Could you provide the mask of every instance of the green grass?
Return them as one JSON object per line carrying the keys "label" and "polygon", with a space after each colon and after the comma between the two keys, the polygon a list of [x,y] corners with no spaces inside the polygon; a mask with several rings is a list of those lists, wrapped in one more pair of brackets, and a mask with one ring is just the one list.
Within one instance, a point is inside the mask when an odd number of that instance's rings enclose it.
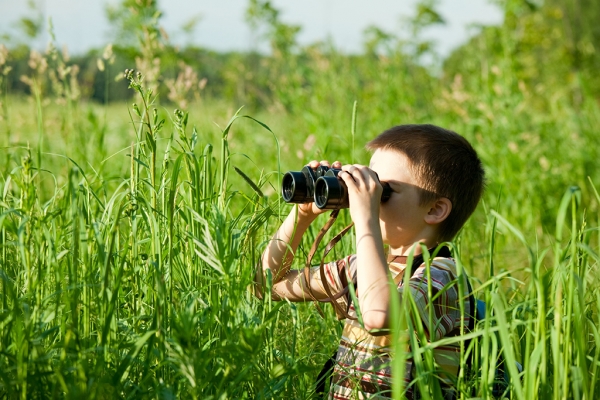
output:
{"label": "green grass", "polygon": [[[405,61],[400,53],[385,57],[350,58],[313,50],[295,72],[308,82],[285,81],[274,93],[287,108],[240,110],[233,100],[205,98],[189,107],[189,114],[158,102],[135,77],[136,103],[100,105],[78,101],[56,104],[54,95],[21,98],[6,94],[0,129],[5,132],[0,153],[0,398],[311,398],[316,375],[337,344],[341,328],[328,307],[323,320],[312,304],[291,304],[257,300],[249,290],[258,258],[273,231],[290,208],[278,198],[280,174],[314,159],[369,162],[361,144],[393,124],[430,122],[458,131],[474,144],[486,167],[488,183],[482,204],[453,244],[461,270],[471,275],[478,299],[486,300],[488,317],[470,334],[420,346],[413,340],[413,354],[420,358],[417,385],[433,399],[435,394],[431,349],[457,340],[465,343],[463,363],[471,356],[475,376],[463,372],[457,384],[462,397],[492,398],[495,359],[502,348],[511,380],[510,394],[513,399],[594,399],[600,389],[597,377],[600,360],[598,203],[597,131],[600,114],[595,98],[585,98],[577,107],[561,96],[543,110],[529,87],[512,83],[510,68],[496,74],[493,66],[450,84]],[[398,306],[398,327],[411,326],[410,300]],[[334,249],[332,259],[353,251],[353,240],[348,236]],[[319,228],[319,220],[307,234],[301,251],[307,252]],[[350,222],[348,213],[341,213],[339,228]],[[523,374],[515,371],[515,360],[524,366]],[[419,336],[423,328],[412,326]]]}

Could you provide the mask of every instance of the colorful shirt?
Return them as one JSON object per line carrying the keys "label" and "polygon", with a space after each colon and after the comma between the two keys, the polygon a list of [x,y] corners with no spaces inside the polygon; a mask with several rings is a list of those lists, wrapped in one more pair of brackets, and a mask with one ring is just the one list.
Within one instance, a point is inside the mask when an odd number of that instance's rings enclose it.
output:
{"label": "colorful shirt", "polygon": [[[392,397],[391,359],[389,355],[392,346],[391,335],[375,336],[363,329],[357,320],[346,319],[339,346],[329,394],[329,399],[386,398]],[[467,330],[469,324],[469,316],[465,315],[462,321],[459,306],[456,265],[452,258],[436,258],[431,263],[430,272],[434,314],[433,322],[434,326],[430,326],[430,318],[427,274],[425,263],[417,268],[410,279],[410,290],[423,325],[431,341],[460,334],[461,321]],[[451,398],[453,394],[450,377],[457,377],[460,357],[460,346],[457,344],[448,346],[436,347],[433,353],[438,369],[445,372],[440,374],[445,397]],[[340,274],[347,273],[345,281],[351,282],[356,275],[356,255],[325,265],[327,280],[334,293],[344,288]],[[413,361],[409,358],[406,362],[405,373],[405,394],[407,398],[415,398]],[[402,277],[407,266],[393,263],[389,265],[392,277],[397,284],[397,289],[401,297],[405,289]],[[352,301],[348,308],[348,297],[344,296],[336,301],[354,318],[357,314]],[[465,293],[464,310],[470,310],[469,297]],[[360,297],[360,285],[356,293]]]}

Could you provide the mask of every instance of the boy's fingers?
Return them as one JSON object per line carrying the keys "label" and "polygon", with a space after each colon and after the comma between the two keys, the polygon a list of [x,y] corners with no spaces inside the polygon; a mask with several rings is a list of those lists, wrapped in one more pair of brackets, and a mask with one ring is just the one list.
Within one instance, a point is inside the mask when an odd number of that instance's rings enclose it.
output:
{"label": "boy's fingers", "polygon": [[350,174],[354,175],[357,172],[362,174],[366,167],[361,165],[356,164],[358,165],[347,165],[343,167],[342,168],[342,169]]}
{"label": "boy's fingers", "polygon": [[314,169],[318,168],[320,166],[324,166],[330,168],[341,168],[342,166],[341,162],[339,161],[335,161],[330,167],[330,162],[327,160],[321,160],[320,162],[316,160],[311,160],[307,165]]}
{"label": "boy's fingers", "polygon": [[344,165],[342,168],[343,172],[341,176],[347,184],[351,180],[353,184],[357,184],[356,180],[360,175],[360,171],[356,165]]}
{"label": "boy's fingers", "polygon": [[[371,186],[373,183],[379,181],[375,177],[376,175],[374,171],[367,167],[363,165],[355,164],[357,165],[345,165],[341,168],[352,179],[353,183],[357,186],[363,181],[367,186]],[[345,178],[344,173],[340,177]]]}
{"label": "boy's fingers", "polygon": [[346,171],[342,171],[338,176],[346,183],[346,186],[355,186],[355,183],[354,178],[350,173]]}

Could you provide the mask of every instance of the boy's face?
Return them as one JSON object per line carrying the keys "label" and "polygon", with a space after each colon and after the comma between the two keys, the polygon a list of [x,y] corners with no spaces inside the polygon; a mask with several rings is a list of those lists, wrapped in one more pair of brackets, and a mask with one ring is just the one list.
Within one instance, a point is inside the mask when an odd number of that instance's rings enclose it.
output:
{"label": "boy's face", "polygon": [[402,254],[406,252],[417,242],[423,242],[429,247],[434,246],[436,242],[437,227],[426,223],[425,218],[431,210],[431,204],[420,205],[419,197],[421,185],[411,171],[410,162],[404,154],[391,150],[378,149],[372,156],[369,167],[377,173],[380,180],[388,183],[392,190],[391,196],[387,202],[380,204],[380,224],[384,243],[389,245],[393,254]]}

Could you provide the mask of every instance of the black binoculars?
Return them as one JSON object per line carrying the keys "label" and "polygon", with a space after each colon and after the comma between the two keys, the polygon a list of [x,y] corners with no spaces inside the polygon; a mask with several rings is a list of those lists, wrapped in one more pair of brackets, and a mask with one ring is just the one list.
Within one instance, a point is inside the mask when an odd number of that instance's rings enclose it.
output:
{"label": "black binoculars", "polygon": [[[325,166],[320,166],[314,170],[309,166],[305,166],[301,171],[290,171],[285,174],[282,183],[282,198],[288,203],[306,203],[315,202],[316,206],[321,209],[334,209],[349,208],[349,203],[346,184],[337,176],[342,169],[329,168]],[[380,182],[383,188],[383,192],[381,198],[381,202],[387,201],[391,194],[391,187],[385,182]]]}

